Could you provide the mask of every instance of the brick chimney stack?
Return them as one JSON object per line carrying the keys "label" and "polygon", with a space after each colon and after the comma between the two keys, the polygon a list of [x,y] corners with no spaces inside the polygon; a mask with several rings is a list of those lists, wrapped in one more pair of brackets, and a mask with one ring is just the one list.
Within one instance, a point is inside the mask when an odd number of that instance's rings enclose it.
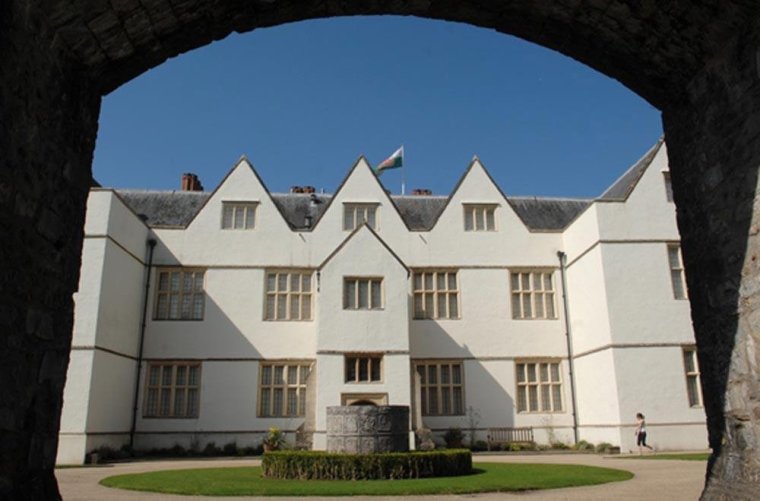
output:
{"label": "brick chimney stack", "polygon": [[181,191],[203,191],[203,187],[197,175],[192,173],[183,173],[181,181]]}

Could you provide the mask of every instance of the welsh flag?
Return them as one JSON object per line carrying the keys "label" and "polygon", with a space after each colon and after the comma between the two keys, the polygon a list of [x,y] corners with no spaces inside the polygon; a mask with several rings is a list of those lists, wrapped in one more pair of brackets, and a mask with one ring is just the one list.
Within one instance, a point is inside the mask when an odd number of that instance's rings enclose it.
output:
{"label": "welsh flag", "polygon": [[402,167],[403,163],[404,149],[403,145],[393,153],[393,154],[376,166],[375,171],[378,175],[387,170],[398,168]]}

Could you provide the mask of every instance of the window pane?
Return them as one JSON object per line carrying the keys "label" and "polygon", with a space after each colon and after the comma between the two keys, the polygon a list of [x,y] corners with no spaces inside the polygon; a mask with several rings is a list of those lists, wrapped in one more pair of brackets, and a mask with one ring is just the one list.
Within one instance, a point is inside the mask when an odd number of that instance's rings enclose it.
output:
{"label": "window pane", "polygon": [[266,302],[266,319],[275,319],[275,300],[276,296],[271,294],[267,295]]}
{"label": "window pane", "polygon": [[438,394],[436,388],[432,388],[428,391],[429,403],[429,414],[439,414],[440,412],[438,405]]}
{"label": "window pane", "polygon": [[300,318],[300,302],[297,297],[291,297],[290,306],[290,314],[289,319],[296,320]]}
{"label": "window pane", "polygon": [[450,366],[446,364],[442,364],[440,368],[441,382],[443,384],[449,384],[450,382]]}
{"label": "window pane", "polygon": [[535,316],[538,318],[545,318],[544,311],[544,296],[541,292],[534,295],[534,306]]}
{"label": "window pane", "polygon": [[167,389],[160,392],[159,415],[162,416],[170,416],[170,405],[171,391]]}
{"label": "window pane", "polygon": [[695,352],[690,350],[683,351],[684,363],[686,372],[695,372],[694,356]]}
{"label": "window pane", "polygon": [[372,283],[372,292],[371,290],[372,301],[371,308],[381,308],[381,282],[378,280],[373,280]]}
{"label": "window pane", "polygon": [[442,414],[452,414],[451,407],[451,395],[447,388],[443,388],[441,395],[441,408]]}
{"label": "window pane", "polygon": [[286,273],[281,273],[277,275],[277,288],[278,292],[285,292],[289,289],[287,289],[288,281],[288,274]]}
{"label": "window pane", "polygon": [[263,366],[262,371],[262,385],[270,385],[272,381],[272,367],[270,366]]}
{"label": "window pane", "polygon": [[453,396],[454,400],[453,411],[454,414],[464,414],[464,405],[462,395],[462,387],[453,387]]}
{"label": "window pane", "polygon": [[271,416],[271,409],[270,405],[271,405],[270,399],[271,397],[269,389],[263,389],[260,396],[261,402],[261,416]]}
{"label": "window pane", "polygon": [[446,273],[437,273],[436,275],[437,281],[436,279],[436,284],[437,290],[441,291],[442,290],[446,290]]}
{"label": "window pane", "polygon": [[511,273],[510,275],[511,289],[513,291],[519,291],[520,289],[519,274],[517,273]]}
{"label": "window pane", "polygon": [[514,318],[522,318],[523,316],[521,308],[521,297],[519,293],[517,294],[512,294],[512,313]]}
{"label": "window pane", "polygon": [[674,246],[668,246],[668,252],[669,262],[671,269],[681,268],[680,264],[679,248]]}
{"label": "window pane", "polygon": [[352,280],[346,280],[344,283],[345,296],[344,299],[344,308],[356,308],[356,300],[355,296],[356,292],[356,282]]}
{"label": "window pane", "polygon": [[530,294],[524,294],[522,297],[523,316],[526,317],[532,317],[531,298]]}
{"label": "window pane", "polygon": [[422,288],[422,274],[420,273],[414,273],[413,278],[413,284],[414,290],[421,290]]}
{"label": "window pane", "polygon": [[175,392],[174,404],[174,408],[173,415],[177,417],[182,417],[186,416],[185,407],[185,390],[179,390]]}
{"label": "window pane", "polygon": [[183,295],[181,302],[181,318],[186,319],[192,318],[191,312],[192,313],[191,305],[192,295]]}
{"label": "window pane", "polygon": [[428,384],[432,385],[437,384],[438,379],[437,376],[437,366],[435,365],[431,365],[429,366],[428,367]]}
{"label": "window pane", "polygon": [[552,319],[556,317],[554,306],[554,293],[548,293],[545,295],[546,303],[545,302],[546,310],[546,318]]}
{"label": "window pane", "polygon": [[528,382],[536,382],[536,364],[528,364],[526,365],[527,369],[527,378]]}
{"label": "window pane", "polygon": [[171,291],[178,292],[180,289],[180,282],[181,276],[179,272],[172,272],[171,275],[171,280],[170,287]]}
{"label": "window pane", "polygon": [[296,384],[297,382],[298,372],[298,367],[293,365],[287,367],[287,383],[290,384]]}
{"label": "window pane", "polygon": [[168,318],[168,296],[164,294],[160,294],[158,298],[157,312],[156,318],[160,319],[164,319]]}
{"label": "window pane", "polygon": [[551,377],[552,377],[551,381],[554,382],[560,382],[559,365],[558,363],[552,363],[551,365],[550,363],[551,371]]}
{"label": "window pane", "polygon": [[161,272],[160,274],[159,272],[158,289],[160,291],[167,291],[169,287],[169,278],[170,274],[166,272]]}
{"label": "window pane", "polygon": [[300,382],[301,384],[305,384],[309,375],[310,371],[310,366],[306,365],[304,365],[300,367]]}
{"label": "window pane", "polygon": [[700,405],[700,398],[698,386],[698,381],[696,376],[688,376],[687,379],[687,385],[689,404],[691,406],[696,406]]}
{"label": "window pane", "polygon": [[371,207],[367,209],[367,221],[369,225],[372,229],[376,229],[376,209],[375,207]]}
{"label": "window pane", "polygon": [[544,290],[548,291],[553,290],[552,278],[552,274],[550,273],[545,273],[543,274],[544,284]]}
{"label": "window pane", "polygon": [[549,382],[549,378],[548,365],[544,363],[540,364],[539,365],[539,370],[540,382]]}
{"label": "window pane", "polygon": [[203,286],[204,272],[195,272],[194,275],[194,291],[197,292],[202,292],[203,290]]}
{"label": "window pane", "polygon": [[311,294],[307,295],[303,295],[301,299],[301,319],[306,320],[311,320]]}
{"label": "window pane", "polygon": [[553,407],[553,411],[562,411],[561,385],[552,385]]}
{"label": "window pane", "polygon": [[419,318],[423,317],[423,295],[415,293],[414,298],[414,314],[415,318]]}
{"label": "window pane", "polygon": [[461,376],[461,365],[457,364],[452,366],[452,380],[454,384],[461,384],[462,381]]}
{"label": "window pane", "polygon": [[173,372],[173,366],[163,366],[162,377],[162,385],[165,386],[171,386],[172,384]]}
{"label": "window pane", "polygon": [[255,219],[255,207],[253,206],[248,206],[246,209],[246,215],[245,228],[247,229],[251,229],[254,227]]}
{"label": "window pane", "polygon": [[272,292],[276,291],[276,274],[272,273],[268,273],[270,274],[267,274],[266,285],[266,291],[268,292]]}
{"label": "window pane", "polygon": [[671,276],[673,285],[674,297],[677,299],[681,299],[685,298],[685,293],[681,276],[681,270],[671,270]]}
{"label": "window pane", "polygon": [[542,280],[543,274],[539,273],[533,273],[533,289],[531,289],[535,291],[539,291],[543,290],[543,282]]}
{"label": "window pane", "polygon": [[293,292],[300,292],[301,286],[300,288],[301,282],[301,275],[297,273],[292,273],[294,274],[290,274],[290,291]]}
{"label": "window pane", "polygon": [[344,230],[354,230],[354,210],[350,207],[344,207],[344,221],[343,226]]}
{"label": "window pane", "polygon": [[151,366],[149,372],[149,385],[154,386],[158,385],[159,379],[160,370],[160,366]]}
{"label": "window pane", "polygon": [[282,388],[276,388],[273,390],[272,415],[277,416],[281,416],[283,412],[283,392]]}
{"label": "window pane", "polygon": [[158,403],[158,389],[154,388],[150,388],[148,392],[145,415],[149,416],[153,416],[157,415]]}
{"label": "window pane", "polygon": [[369,304],[368,299],[368,280],[358,280],[358,303],[357,308],[368,308]]}
{"label": "window pane", "polygon": [[523,412],[527,411],[527,391],[525,386],[519,386],[517,389],[517,406],[518,412]]}
{"label": "window pane", "polygon": [[204,295],[194,295],[192,318],[198,320],[202,319],[203,315],[204,299]]}
{"label": "window pane", "polygon": [[347,357],[345,361],[346,366],[346,378],[345,376],[346,381],[357,381],[357,373],[356,369],[357,363],[357,358],[353,357]]}
{"label": "window pane", "polygon": [[311,292],[311,275],[312,274],[308,273],[302,275],[302,290],[305,292]]}
{"label": "window pane", "polygon": [[433,294],[425,294],[425,318],[433,318],[435,312],[434,307],[433,301],[434,299]]}
{"label": "window pane", "polygon": [[447,274],[448,276],[448,288],[451,290],[456,290],[457,288],[457,278],[456,273],[452,272],[451,272]]}
{"label": "window pane", "polygon": [[277,314],[276,319],[285,319],[287,311],[287,294],[277,294]]}
{"label": "window pane", "polygon": [[464,223],[465,231],[472,231],[473,229],[473,215],[472,213],[473,209],[468,207],[469,208],[465,208],[464,215]]}
{"label": "window pane", "polygon": [[550,385],[541,385],[541,411],[551,411],[551,406]]}
{"label": "window pane", "polygon": [[273,371],[274,375],[274,384],[276,385],[280,385],[284,383],[284,367],[282,366],[275,366]]}
{"label": "window pane", "polygon": [[176,370],[176,385],[179,386],[183,386],[186,384],[187,368],[188,367],[182,366],[178,366]]}
{"label": "window pane", "polygon": [[459,314],[458,313],[458,307],[457,294],[449,294],[449,318],[458,318]]}
{"label": "window pane", "polygon": [[359,368],[358,381],[369,381],[369,359],[365,357],[361,357],[358,364]]}
{"label": "window pane", "polygon": [[516,369],[517,377],[517,383],[521,383],[525,382],[525,364],[517,364],[517,371]]}
{"label": "window pane", "polygon": [[196,386],[198,385],[198,381],[199,367],[197,366],[191,366],[189,369],[189,374],[188,385],[192,386]]}
{"label": "window pane", "polygon": [[530,274],[528,273],[521,273],[521,290],[525,290],[526,291],[531,289],[530,282]]}
{"label": "window pane", "polygon": [[444,293],[437,294],[438,318],[447,318],[447,295]]}
{"label": "window pane", "polygon": [[424,277],[425,290],[429,290],[427,291],[433,290],[433,274],[431,273],[426,273],[425,272]]}
{"label": "window pane", "polygon": [[529,410],[532,412],[538,411],[538,386],[528,386],[529,404]]}
{"label": "window pane", "polygon": [[287,416],[294,416],[298,414],[298,410],[297,391],[295,388],[289,388],[287,394]]}
{"label": "window pane", "polygon": [[486,222],[487,226],[486,229],[490,231],[494,231],[495,229],[495,225],[494,208],[493,210],[492,208],[487,210],[486,215]]}
{"label": "window pane", "polygon": [[242,229],[244,225],[244,218],[245,216],[243,207],[239,205],[234,206],[234,210],[233,225],[235,229]]}
{"label": "window pane", "polygon": [[381,366],[382,362],[380,358],[373,358],[371,365],[371,381],[381,381]]}
{"label": "window pane", "polygon": [[475,229],[479,231],[482,231],[485,227],[483,210],[480,208],[476,208],[475,211]]}

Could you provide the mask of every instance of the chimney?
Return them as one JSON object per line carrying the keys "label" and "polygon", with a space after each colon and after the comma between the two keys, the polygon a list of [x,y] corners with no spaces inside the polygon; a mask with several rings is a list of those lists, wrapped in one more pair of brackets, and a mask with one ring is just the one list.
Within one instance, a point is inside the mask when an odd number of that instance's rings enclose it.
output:
{"label": "chimney", "polygon": [[181,191],[203,191],[203,187],[197,175],[192,173],[183,173],[181,180]]}
{"label": "chimney", "polygon": [[303,193],[305,193],[312,194],[316,192],[315,187],[311,186],[304,186],[302,187]]}
{"label": "chimney", "polygon": [[428,195],[426,196],[432,195],[432,190],[423,188],[417,188],[412,190],[412,195],[417,196],[423,196]]}
{"label": "chimney", "polygon": [[303,189],[302,187],[297,185],[294,185],[290,187],[290,193],[303,193]]}

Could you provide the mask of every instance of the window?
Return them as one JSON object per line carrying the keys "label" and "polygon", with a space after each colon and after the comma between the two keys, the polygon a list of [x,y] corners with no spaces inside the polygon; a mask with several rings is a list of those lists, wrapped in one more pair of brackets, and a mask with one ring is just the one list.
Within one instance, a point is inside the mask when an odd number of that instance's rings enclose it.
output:
{"label": "window", "polygon": [[361,309],[382,309],[382,278],[344,278],[344,309],[358,310]]}
{"label": "window", "polygon": [[196,363],[170,362],[168,363],[149,363],[148,368],[147,384],[143,417],[150,418],[197,418],[199,410],[200,374],[201,365]]}
{"label": "window", "polygon": [[154,320],[203,320],[205,296],[203,288],[204,276],[204,270],[175,268],[176,269],[158,269],[158,276]]}
{"label": "window", "polygon": [[259,417],[289,417],[304,416],[305,412],[306,386],[306,381],[310,372],[311,362],[282,362],[278,363],[262,363],[260,370],[259,399]]}
{"label": "window", "polygon": [[512,305],[512,319],[557,319],[555,308],[554,297],[553,271],[526,270],[524,271],[514,271],[510,273]]}
{"label": "window", "polygon": [[421,399],[420,404],[423,415],[464,415],[464,397],[463,370],[461,362],[426,362],[416,364],[416,371],[420,377],[421,389]]}
{"label": "window", "polygon": [[382,355],[376,354],[362,354],[358,355],[346,355],[345,360],[345,382],[349,383],[362,382],[380,382],[382,379]]}
{"label": "window", "polygon": [[684,270],[680,249],[679,245],[668,245],[668,256],[671,273],[671,277],[673,292],[674,299],[687,299]]}
{"label": "window", "polygon": [[486,205],[464,204],[464,227],[465,231],[495,231],[495,210],[497,206],[493,204]]}
{"label": "window", "polygon": [[700,371],[698,366],[697,353],[696,348],[692,347],[683,349],[683,356],[688,398],[690,407],[702,407],[702,397],[700,377]]}
{"label": "window", "polygon": [[222,202],[222,229],[246,230],[253,229],[255,224],[255,212],[257,203],[253,202]]}
{"label": "window", "polygon": [[668,202],[674,202],[673,194],[671,176],[669,172],[663,172],[665,190],[666,194],[666,198]]}
{"label": "window", "polygon": [[344,204],[344,216],[343,229],[347,231],[352,231],[366,222],[371,229],[377,229],[377,210],[378,204],[372,203],[350,203]]}
{"label": "window", "polygon": [[265,320],[303,321],[312,319],[312,271],[268,271],[266,275],[266,291]]}
{"label": "window", "polygon": [[517,397],[517,412],[559,412],[563,411],[560,369],[560,362],[545,361],[547,362],[520,362],[516,363]]}
{"label": "window", "polygon": [[419,319],[459,319],[459,311],[458,302],[459,296],[458,289],[457,270],[426,270],[424,271],[414,271],[413,276],[414,318]]}

